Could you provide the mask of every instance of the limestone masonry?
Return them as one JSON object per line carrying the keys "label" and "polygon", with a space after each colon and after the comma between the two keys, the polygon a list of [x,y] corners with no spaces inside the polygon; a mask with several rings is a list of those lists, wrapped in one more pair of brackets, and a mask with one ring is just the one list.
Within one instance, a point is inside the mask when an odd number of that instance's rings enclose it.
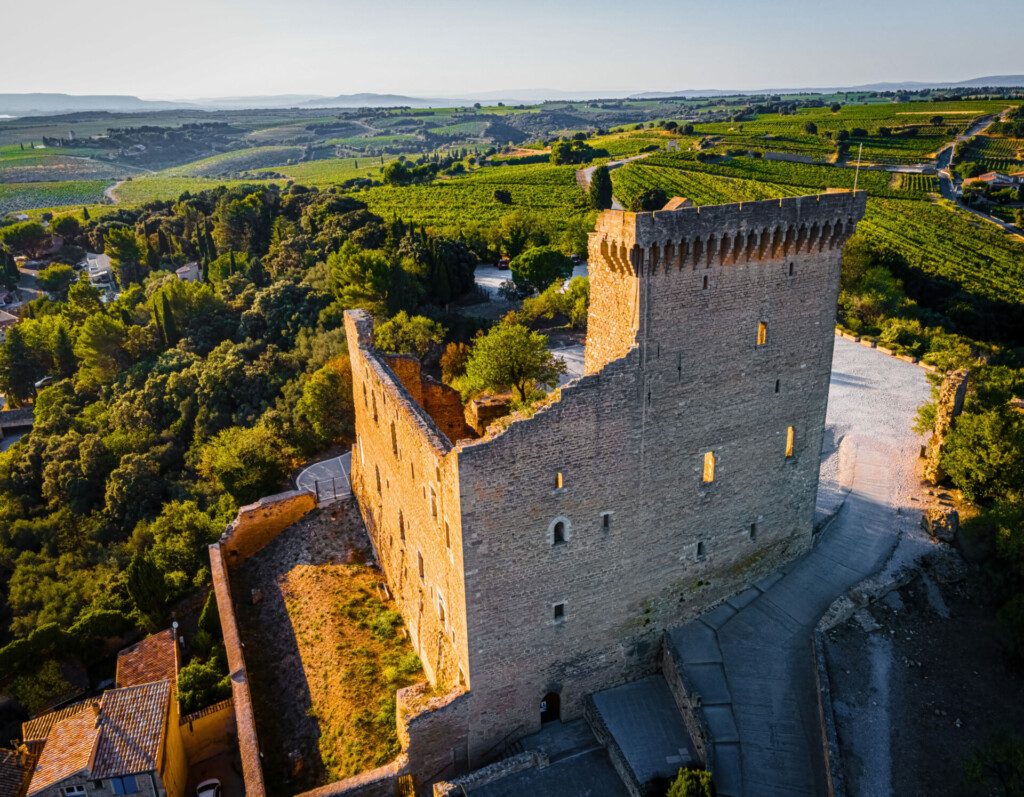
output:
{"label": "limestone masonry", "polygon": [[531,417],[492,427],[481,437],[466,423],[457,394],[420,373],[417,362],[375,351],[371,318],[359,310],[345,313],[354,384],[357,441],[352,456],[352,486],[388,583],[432,684],[441,691],[464,691],[457,704],[464,729],[448,742],[454,757],[474,767],[502,740],[536,731],[543,719],[581,717],[586,695],[657,670],[662,633],[809,549],[832,356],[841,249],[865,211],[866,194],[845,192],[740,204],[642,213],[604,211],[589,239],[590,305],[584,376],[566,385]]}

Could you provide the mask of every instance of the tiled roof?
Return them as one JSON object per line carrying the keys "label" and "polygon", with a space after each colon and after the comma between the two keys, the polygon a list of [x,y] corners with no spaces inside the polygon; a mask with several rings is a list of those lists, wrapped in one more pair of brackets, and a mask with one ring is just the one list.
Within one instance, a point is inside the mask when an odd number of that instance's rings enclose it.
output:
{"label": "tiled roof", "polygon": [[91,710],[83,710],[55,722],[51,729],[32,776],[29,793],[30,797],[74,775],[81,773],[86,774],[91,768],[100,735],[96,714]]}
{"label": "tiled roof", "polygon": [[35,755],[25,750],[19,751],[7,749],[0,749],[0,797],[22,797],[26,792],[36,759]]}
{"label": "tiled roof", "polygon": [[130,647],[124,649],[118,654],[116,674],[116,687],[126,687],[166,680],[172,685],[176,684],[178,664],[177,647],[171,628],[157,634],[152,635]]}
{"label": "tiled roof", "polygon": [[81,701],[67,706],[61,709],[41,715],[22,724],[22,737],[24,742],[28,743],[45,741],[55,723],[80,712],[88,706],[88,701]]}
{"label": "tiled roof", "polygon": [[81,773],[90,779],[100,779],[140,773],[156,770],[170,708],[171,686],[167,680],[109,690],[98,701],[92,700],[37,718],[24,726],[27,742],[30,734],[44,733],[44,743],[31,779],[29,797],[73,775]]}
{"label": "tiled roof", "polygon": [[91,776],[96,779],[155,770],[166,725],[171,695],[170,685],[168,680],[131,687],[109,690],[104,694],[101,705],[101,736]]}

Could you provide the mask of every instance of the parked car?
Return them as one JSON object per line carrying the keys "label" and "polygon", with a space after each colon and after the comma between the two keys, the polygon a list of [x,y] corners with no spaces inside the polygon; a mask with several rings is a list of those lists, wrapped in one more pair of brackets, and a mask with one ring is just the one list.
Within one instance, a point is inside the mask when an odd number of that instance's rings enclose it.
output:
{"label": "parked car", "polygon": [[502,270],[509,270],[509,260],[506,258],[502,258],[497,261],[496,265],[497,269]]}
{"label": "parked car", "polygon": [[196,792],[197,797],[222,797],[222,789],[221,782],[217,779],[209,779],[198,784]]}

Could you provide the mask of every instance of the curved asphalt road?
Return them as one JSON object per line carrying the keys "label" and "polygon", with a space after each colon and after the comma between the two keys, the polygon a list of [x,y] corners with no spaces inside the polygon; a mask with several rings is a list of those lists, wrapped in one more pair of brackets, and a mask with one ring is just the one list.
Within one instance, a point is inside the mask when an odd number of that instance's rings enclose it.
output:
{"label": "curved asphalt road", "polygon": [[930,397],[923,369],[837,337],[828,408],[828,424],[855,460],[846,501],[808,555],[673,633],[672,638],[688,676],[703,699],[702,709],[713,739],[716,781],[721,795],[825,795],[822,738],[817,717],[817,695],[810,650],[813,629],[830,604],[851,587],[880,569],[896,546],[901,530],[920,521],[908,498],[920,490],[915,468],[921,439],[910,430],[917,407]]}

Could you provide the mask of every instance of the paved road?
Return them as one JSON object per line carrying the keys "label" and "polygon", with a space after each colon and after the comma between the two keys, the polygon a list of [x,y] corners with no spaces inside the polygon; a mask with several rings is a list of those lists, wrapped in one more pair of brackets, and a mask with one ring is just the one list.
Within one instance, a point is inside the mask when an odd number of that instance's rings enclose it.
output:
{"label": "paved road", "polygon": [[837,339],[827,420],[848,456],[853,457],[847,500],[808,555],[672,634],[684,668],[705,698],[703,710],[713,736],[720,795],[820,795],[826,792],[810,643],[814,627],[831,602],[855,584],[877,571],[894,550],[901,531],[920,521],[909,497],[920,490],[915,468],[921,439],[910,430],[916,408],[930,396],[923,369],[843,339]]}
{"label": "paved road", "polygon": [[351,451],[344,455],[320,462],[314,463],[305,468],[296,478],[296,487],[300,490],[307,490],[316,494],[320,503],[346,498],[351,495],[351,486],[349,476],[351,469]]}
{"label": "paved road", "polygon": [[[593,172],[600,164],[595,165],[579,169],[576,174],[578,184],[580,185],[584,192],[588,191]],[[609,171],[618,168],[627,163],[648,157],[652,153],[649,152],[630,157],[605,163]],[[619,210],[625,209],[617,199],[613,197],[612,204],[612,209]]]}

